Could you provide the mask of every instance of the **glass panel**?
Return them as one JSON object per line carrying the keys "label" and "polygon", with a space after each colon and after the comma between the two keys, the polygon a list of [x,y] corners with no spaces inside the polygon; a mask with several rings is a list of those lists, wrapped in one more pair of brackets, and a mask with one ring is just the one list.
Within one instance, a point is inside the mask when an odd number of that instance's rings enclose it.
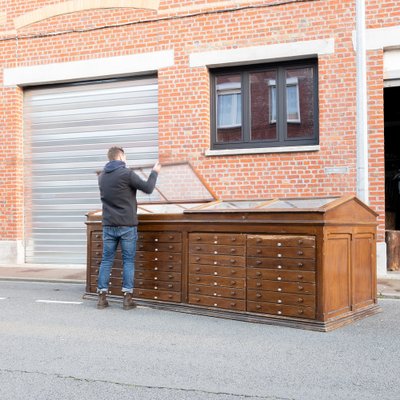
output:
{"label": "glass panel", "polygon": [[276,112],[277,108],[276,84],[277,74],[276,70],[267,71],[252,73],[250,75],[250,104],[251,126],[251,141],[270,140],[277,140]]}
{"label": "glass panel", "polygon": [[[152,194],[146,194],[140,191],[137,192],[137,198],[138,204],[154,203],[193,202],[212,201],[215,197],[211,194],[198,175],[188,163],[178,163],[176,164],[163,165],[158,177],[156,187]],[[132,168],[143,180],[147,180],[152,168],[150,167]]]}
{"label": "glass panel", "polygon": [[286,72],[286,94],[287,116],[287,135],[288,139],[308,139],[314,137],[314,99],[315,93],[313,71],[313,67],[306,67],[304,68],[288,69]]}
{"label": "glass panel", "polygon": [[225,143],[238,142],[242,141],[242,104],[241,81],[241,75],[224,75],[216,77],[216,110],[217,132],[216,139],[217,143]]}
{"label": "glass panel", "polygon": [[262,209],[284,209],[282,208],[291,209],[313,209],[320,208],[325,205],[337,199],[337,197],[332,197],[330,198],[308,198],[300,199],[302,198],[296,199],[282,199],[273,202],[262,207]]}

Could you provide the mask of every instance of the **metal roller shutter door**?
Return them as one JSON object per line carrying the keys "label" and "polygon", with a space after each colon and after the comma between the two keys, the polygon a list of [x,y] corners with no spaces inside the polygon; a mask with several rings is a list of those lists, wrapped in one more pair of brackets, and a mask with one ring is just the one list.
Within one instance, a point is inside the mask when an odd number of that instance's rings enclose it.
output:
{"label": "metal roller shutter door", "polygon": [[129,166],[149,165],[158,159],[158,86],[156,77],[142,77],[137,79],[112,80],[28,89],[24,94],[25,174],[25,262],[30,263],[67,264],[84,264],[86,260],[86,236],[85,215],[89,210],[101,209],[96,171],[102,169],[106,161],[106,153],[108,148],[113,145],[123,146],[127,154]]}

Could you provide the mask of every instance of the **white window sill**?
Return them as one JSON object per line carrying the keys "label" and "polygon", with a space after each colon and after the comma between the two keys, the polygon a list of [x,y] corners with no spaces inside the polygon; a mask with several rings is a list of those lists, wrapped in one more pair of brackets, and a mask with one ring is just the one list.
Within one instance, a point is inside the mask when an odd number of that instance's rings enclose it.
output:
{"label": "white window sill", "polygon": [[221,156],[238,155],[259,154],[278,153],[299,152],[303,152],[320,151],[320,145],[314,145],[310,146],[288,146],[278,147],[260,148],[238,149],[213,150],[205,150],[205,156]]}

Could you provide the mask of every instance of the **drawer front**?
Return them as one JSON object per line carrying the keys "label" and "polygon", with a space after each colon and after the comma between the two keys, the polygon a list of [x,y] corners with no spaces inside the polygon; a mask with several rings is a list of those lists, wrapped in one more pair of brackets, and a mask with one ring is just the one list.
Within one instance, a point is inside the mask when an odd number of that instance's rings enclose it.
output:
{"label": "drawer front", "polygon": [[309,283],[284,282],[276,282],[267,280],[263,280],[247,279],[247,289],[254,289],[272,291],[283,293],[289,293],[310,294],[315,295],[315,284]]}
{"label": "drawer front", "polygon": [[210,265],[201,265],[193,264],[189,266],[190,274],[194,274],[218,276],[244,278],[246,277],[246,272],[245,268],[223,267],[216,266]]}
{"label": "drawer front", "polygon": [[256,247],[265,246],[277,248],[292,247],[315,247],[315,236],[307,236],[285,235],[247,235],[247,245]]}
{"label": "drawer front", "polygon": [[165,282],[172,281],[181,281],[181,275],[180,273],[172,272],[165,272],[137,270],[135,272],[135,279],[151,280],[156,281],[167,281]]}
{"label": "drawer front", "polygon": [[194,305],[198,305],[216,308],[245,311],[246,308],[246,304],[244,300],[230,299],[219,298],[204,296],[189,294],[189,303]]}
{"label": "drawer front", "polygon": [[224,233],[220,234],[200,233],[193,233],[189,234],[189,243],[191,244],[206,243],[210,243],[216,245],[245,245],[245,235],[237,234],[228,234]]}
{"label": "drawer front", "polygon": [[258,258],[248,257],[247,260],[247,267],[252,268],[264,268],[282,270],[294,270],[315,271],[316,267],[315,260],[301,259],[287,259],[265,258]]}
{"label": "drawer front", "polygon": [[292,271],[280,270],[282,271],[265,269],[256,268],[252,268],[247,271],[247,277],[257,279],[263,279],[275,281],[283,281],[306,282],[315,283],[315,272],[307,271]]}
{"label": "drawer front", "polygon": [[179,263],[156,262],[152,261],[142,262],[141,261],[135,263],[135,269],[138,270],[146,270],[166,272],[170,271],[179,272],[182,270],[180,261]]}
{"label": "drawer front", "polygon": [[92,231],[91,234],[91,241],[94,242],[102,242],[102,231]]}
{"label": "drawer front", "polygon": [[136,254],[136,261],[160,261],[177,263],[181,263],[181,259],[182,257],[180,253],[169,253],[163,252],[159,253],[155,252],[150,252],[138,251]]}
{"label": "drawer front", "polygon": [[146,299],[159,300],[175,302],[181,302],[181,293],[177,292],[160,291],[154,290],[136,288],[135,290],[134,288],[134,297]]}
{"label": "drawer front", "polygon": [[228,255],[245,256],[245,246],[230,246],[224,245],[202,244],[190,244],[189,249],[190,254],[203,254],[224,255]]}
{"label": "drawer front", "polygon": [[247,300],[249,301],[266,302],[278,304],[289,305],[294,305],[311,307],[315,307],[315,295],[298,294],[282,293],[260,290],[248,290],[247,295]]}
{"label": "drawer front", "polygon": [[176,253],[180,253],[182,250],[182,245],[181,243],[177,243],[171,242],[173,243],[155,242],[138,242],[137,245],[137,251],[158,252]]}
{"label": "drawer front", "polygon": [[315,319],[315,309],[310,307],[289,306],[272,304],[273,303],[253,302],[247,302],[247,311],[252,312],[267,314],[282,316],[286,316],[304,318]]}
{"label": "drawer front", "polygon": [[151,242],[155,243],[164,242],[170,243],[168,242],[181,242],[182,240],[182,236],[180,232],[139,232],[138,235],[138,241],[141,242]]}
{"label": "drawer front", "polygon": [[310,248],[288,247],[277,248],[267,247],[248,247],[247,252],[247,257],[269,257],[281,259],[282,258],[297,258],[301,259],[305,258],[308,259],[315,259],[315,248]]}
{"label": "drawer front", "polygon": [[245,257],[235,256],[221,255],[217,256],[211,255],[190,255],[189,260],[190,264],[202,264],[207,265],[224,266],[245,267]]}
{"label": "drawer front", "polygon": [[221,286],[226,287],[236,288],[243,289],[245,288],[245,279],[239,278],[240,279],[233,278],[221,277],[217,277],[202,275],[189,275],[189,283],[197,285],[205,285],[215,287]]}
{"label": "drawer front", "polygon": [[134,284],[135,288],[142,289],[160,290],[163,291],[180,292],[181,290],[181,282],[167,282],[159,281],[155,282],[154,280],[147,280],[137,279]]}
{"label": "drawer front", "polygon": [[215,297],[234,298],[241,299],[245,299],[245,289],[238,289],[223,287],[217,287],[197,285],[189,285],[189,293],[192,294],[210,296]]}

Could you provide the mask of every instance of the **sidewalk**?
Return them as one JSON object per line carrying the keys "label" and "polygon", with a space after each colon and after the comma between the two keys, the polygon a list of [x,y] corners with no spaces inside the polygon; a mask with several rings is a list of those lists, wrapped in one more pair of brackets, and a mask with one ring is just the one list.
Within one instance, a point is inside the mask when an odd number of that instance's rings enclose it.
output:
{"label": "sidewalk", "polygon": [[[0,280],[19,280],[28,281],[51,282],[86,283],[86,266],[80,266],[74,265],[68,266],[33,264],[12,265],[4,264],[0,264]],[[378,297],[385,298],[393,298],[400,299],[400,271],[398,272],[388,272],[388,276],[384,278],[379,278],[377,289]]]}

